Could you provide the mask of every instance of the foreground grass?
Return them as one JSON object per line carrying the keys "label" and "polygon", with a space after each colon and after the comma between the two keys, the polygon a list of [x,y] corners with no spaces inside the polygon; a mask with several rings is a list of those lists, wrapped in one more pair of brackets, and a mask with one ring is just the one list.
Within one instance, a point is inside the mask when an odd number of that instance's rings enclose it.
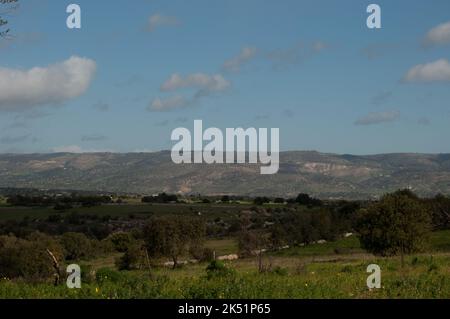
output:
{"label": "foreground grass", "polygon": [[[151,277],[147,272],[120,272],[104,268],[98,271],[95,278],[84,277],[82,289],[68,289],[63,285],[55,287],[50,284],[33,284],[17,281],[13,282],[6,279],[0,279],[0,298],[97,298],[106,299],[129,298],[260,298],[450,298],[450,255],[441,254],[434,256],[408,256],[406,266],[402,269],[397,258],[370,259],[366,260],[345,260],[330,262],[318,262],[306,263],[303,259],[282,257],[273,260],[274,264],[272,270],[261,274],[256,271],[255,260],[245,259],[228,264],[229,272],[206,276],[205,264],[191,265],[174,271],[163,269],[154,270]],[[366,267],[371,263],[379,264],[382,270],[382,288],[369,290],[366,285]],[[284,268],[276,265],[286,265]]]}
{"label": "foreground grass", "polygon": [[[96,275],[88,273],[82,276],[82,289],[69,289],[63,284],[55,287],[49,283],[32,284],[24,281],[13,281],[0,277],[0,298],[31,298],[35,299],[60,298],[117,299],[142,298],[170,298],[181,299],[236,298],[241,299],[264,298],[324,298],[331,299],[356,298],[450,298],[450,230],[436,232],[431,235],[429,253],[407,257],[405,268],[401,267],[399,258],[377,258],[367,253],[361,248],[357,237],[350,237],[333,242],[291,248],[265,255],[262,261],[267,271],[263,273],[257,273],[258,261],[254,258],[240,259],[227,264],[228,272],[208,276],[205,270],[207,264],[190,264],[175,270],[164,268],[153,269],[152,274],[144,271],[120,272],[115,270],[115,259],[121,255],[117,254],[79,263],[97,271]],[[366,287],[367,266],[373,263],[378,264],[382,270],[382,288],[370,290]],[[205,245],[221,254],[235,253],[237,249],[236,239],[208,240]]]}

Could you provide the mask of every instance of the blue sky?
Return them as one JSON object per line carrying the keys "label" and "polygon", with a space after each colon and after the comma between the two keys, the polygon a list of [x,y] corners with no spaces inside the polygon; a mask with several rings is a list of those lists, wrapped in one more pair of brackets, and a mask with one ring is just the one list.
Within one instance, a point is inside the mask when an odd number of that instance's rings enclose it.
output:
{"label": "blue sky", "polygon": [[[131,2],[90,0],[20,0],[21,7],[9,17],[13,38],[0,40],[0,119],[0,152],[105,151],[127,152],[171,149],[170,133],[176,127],[192,128],[194,119],[202,119],[205,127],[279,127],[281,150],[316,150],[324,152],[363,154],[402,152],[446,153],[450,151],[450,15],[450,2],[446,0],[422,1],[314,1],[285,0],[271,1],[244,0],[194,0],[190,1],[136,0]],[[371,30],[366,27],[366,6],[374,2],[382,8],[382,30]],[[82,9],[82,30],[71,30],[66,27],[66,6],[76,2]]]}

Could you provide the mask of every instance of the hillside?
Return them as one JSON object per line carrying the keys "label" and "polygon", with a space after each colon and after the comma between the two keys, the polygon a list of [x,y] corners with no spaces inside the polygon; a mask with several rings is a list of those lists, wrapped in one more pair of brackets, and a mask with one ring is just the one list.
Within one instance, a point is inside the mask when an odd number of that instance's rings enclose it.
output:
{"label": "hillside", "polygon": [[323,198],[369,198],[401,188],[410,187],[421,195],[432,195],[438,193],[450,194],[450,154],[389,154],[362,156],[329,154],[306,151],[283,152],[280,156],[280,169],[277,175],[260,175],[258,165],[213,165],[195,164],[177,165],[173,164],[168,151],[153,153],[106,153],[72,154],[66,153],[18,155],[14,154],[0,154],[0,187],[59,189],[69,189],[150,194],[162,191],[173,193],[178,192],[182,193],[260,195],[290,197],[302,191]]}

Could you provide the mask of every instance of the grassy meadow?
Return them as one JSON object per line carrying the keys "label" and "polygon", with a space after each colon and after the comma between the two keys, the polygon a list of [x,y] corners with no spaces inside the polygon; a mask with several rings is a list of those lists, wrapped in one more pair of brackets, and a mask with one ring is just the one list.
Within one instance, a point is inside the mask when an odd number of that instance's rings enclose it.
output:
{"label": "grassy meadow", "polygon": [[[174,270],[163,267],[154,267],[149,271],[117,271],[114,261],[120,254],[110,255],[88,261],[80,261],[83,270],[82,289],[69,289],[63,284],[56,287],[49,283],[30,284],[19,280],[12,281],[7,278],[0,279],[0,298],[92,298],[96,299],[139,298],[271,298],[450,298],[450,230],[433,233],[430,243],[430,253],[407,256],[403,269],[399,257],[387,258],[378,258],[366,253],[360,248],[358,239],[354,236],[331,243],[317,244],[286,249],[278,252],[265,254],[261,261],[267,270],[262,273],[258,272],[258,258],[247,258],[225,262],[225,270],[214,272],[206,272],[207,263],[188,264]],[[378,264],[382,271],[382,289],[368,289],[366,285],[367,276],[366,267],[373,263]],[[206,246],[213,248],[220,254],[236,253],[237,245],[233,239],[208,240]]]}

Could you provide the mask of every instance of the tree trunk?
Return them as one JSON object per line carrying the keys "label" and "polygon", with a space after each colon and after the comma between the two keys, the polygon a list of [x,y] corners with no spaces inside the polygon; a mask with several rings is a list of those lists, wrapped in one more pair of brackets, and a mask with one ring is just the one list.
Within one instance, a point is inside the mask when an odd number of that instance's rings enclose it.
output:
{"label": "tree trunk", "polygon": [[52,260],[53,264],[53,267],[55,271],[54,278],[55,276],[54,286],[58,286],[59,285],[60,273],[59,264],[56,258],[52,252],[48,249],[46,249],[46,250],[48,254]]}
{"label": "tree trunk", "polygon": [[258,261],[258,267],[260,274],[263,270],[262,263],[262,249],[259,250]]}
{"label": "tree trunk", "polygon": [[150,261],[147,249],[148,248],[144,247],[143,248],[145,252],[146,260],[149,273],[150,277],[152,277],[152,274]]}
{"label": "tree trunk", "polygon": [[173,261],[173,268],[171,269],[176,269],[178,265],[178,261],[176,256],[174,256],[172,257]]}
{"label": "tree trunk", "polygon": [[404,266],[404,247],[402,242],[401,249],[401,267],[403,270]]}

